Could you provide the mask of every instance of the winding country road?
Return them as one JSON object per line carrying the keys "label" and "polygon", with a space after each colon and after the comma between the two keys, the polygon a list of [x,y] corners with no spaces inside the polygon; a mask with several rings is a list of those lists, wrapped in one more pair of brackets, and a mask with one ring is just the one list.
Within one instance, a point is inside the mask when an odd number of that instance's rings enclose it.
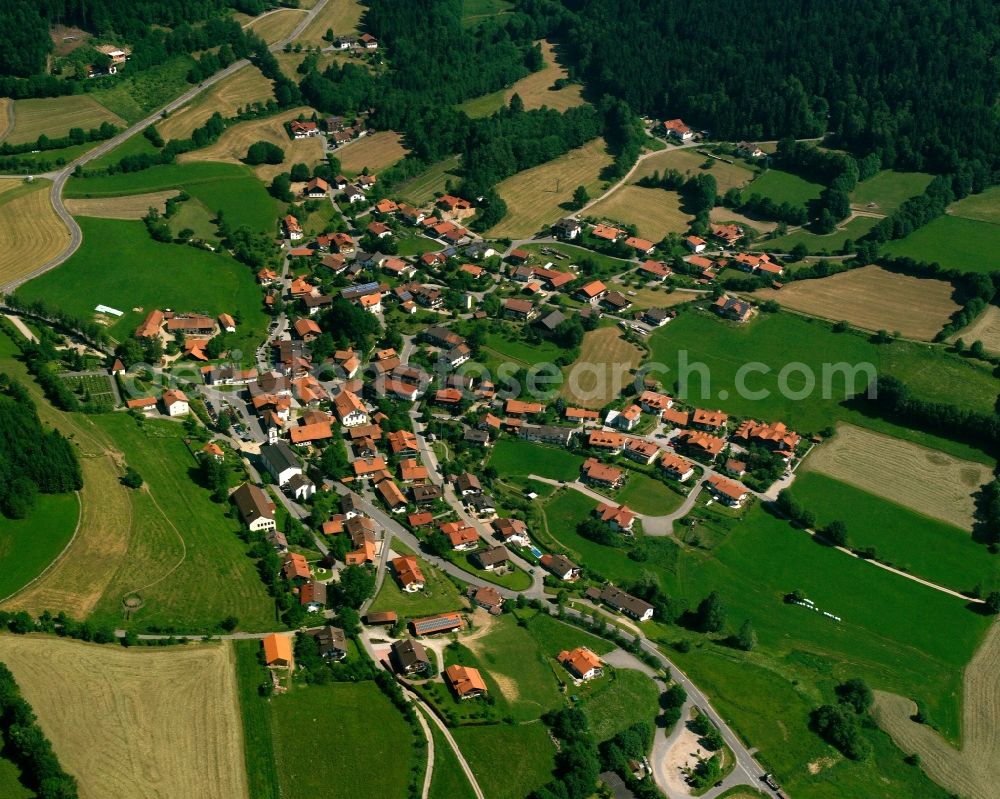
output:
{"label": "winding country road", "polygon": [[[66,184],[76,168],[108,153],[164,116],[189,102],[202,92],[251,64],[248,59],[241,59],[193,87],[142,120],[132,125],[124,131],[85,153],[58,171],[46,173],[38,176],[53,179],[50,195],[53,208],[70,232],[70,242],[63,251],[32,271],[0,287],[0,292],[10,293],[25,283],[59,266],[71,257],[82,244],[82,231],[65,206],[62,195]],[[279,50],[299,36],[330,0],[319,0],[315,5],[286,37],[269,46],[271,52]],[[23,179],[23,175],[9,175],[0,177]]]}

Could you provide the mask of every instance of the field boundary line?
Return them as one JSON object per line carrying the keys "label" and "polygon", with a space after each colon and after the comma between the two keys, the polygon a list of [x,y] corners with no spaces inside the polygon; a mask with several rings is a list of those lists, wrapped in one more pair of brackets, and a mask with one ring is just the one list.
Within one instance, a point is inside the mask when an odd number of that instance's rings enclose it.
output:
{"label": "field boundary line", "polygon": [[73,534],[70,539],[64,547],[50,563],[37,575],[28,582],[7,596],[0,599],[0,605],[5,603],[14,598],[41,579],[63,559],[69,549],[76,539],[82,522],[83,506],[79,490],[73,492],[76,496],[78,504],[78,519]]}

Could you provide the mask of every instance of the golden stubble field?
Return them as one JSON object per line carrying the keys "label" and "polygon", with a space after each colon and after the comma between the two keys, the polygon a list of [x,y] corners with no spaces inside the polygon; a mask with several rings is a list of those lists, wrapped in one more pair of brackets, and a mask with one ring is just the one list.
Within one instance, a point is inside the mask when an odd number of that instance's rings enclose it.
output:
{"label": "golden stubble field", "polygon": [[402,142],[402,135],[392,131],[380,131],[355,140],[335,150],[334,155],[340,160],[342,169],[345,174],[358,174],[366,167],[374,174],[404,158],[408,152]]}
{"label": "golden stubble field", "polygon": [[65,204],[71,215],[126,220],[139,220],[146,215],[151,206],[164,213],[166,200],[179,194],[175,189],[162,191],[116,197],[87,199],[66,199]]}
{"label": "golden stubble field", "polygon": [[1,635],[0,658],[9,667],[65,769],[78,779],[81,799],[174,799],[185,797],[204,799],[243,799],[248,795],[233,654],[229,644],[203,644],[161,649],[104,646],[53,637]]}
{"label": "golden stubble field", "polygon": [[357,0],[328,0],[326,5],[295,41],[307,45],[316,45],[322,47],[329,44],[322,38],[327,30],[331,29],[336,36],[347,35],[357,32],[364,9]]}
{"label": "golden stubble field", "polygon": [[251,65],[242,69],[211,87],[205,92],[198,96],[187,105],[156,124],[156,128],[165,140],[188,138],[194,130],[202,125],[216,112],[227,118],[233,117],[239,109],[255,102],[266,102],[273,99],[273,86],[271,81],[265,77],[256,66]]}
{"label": "golden stubble field", "polygon": [[274,117],[244,122],[230,127],[213,145],[179,156],[177,160],[181,163],[208,161],[241,163],[251,145],[259,141],[268,141],[282,148],[285,154],[282,164],[255,166],[254,171],[260,179],[269,182],[278,174],[289,170],[292,164],[305,163],[311,167],[323,160],[323,144],[319,137],[296,140],[290,139],[284,127],[285,122],[295,119],[300,115],[311,116],[312,108],[299,107]]}
{"label": "golden stubble field", "polygon": [[968,326],[949,338],[949,341],[956,341],[959,337],[968,345],[979,340],[987,351],[1000,354],[1000,308],[991,304]]}
{"label": "golden stubble field", "polygon": [[53,138],[66,136],[71,128],[78,127],[86,130],[97,127],[105,120],[124,128],[125,121],[88,95],[68,95],[63,97],[19,100],[14,101],[15,118],[13,127],[5,139],[12,145],[36,140],[41,133]]}
{"label": "golden stubble field", "polygon": [[870,331],[882,330],[897,331],[905,338],[931,341],[960,306],[952,299],[953,289],[949,282],[892,273],[873,264],[824,278],[791,282],[779,290],[769,289],[756,291],[753,296],[763,301],[772,299],[787,308],[831,320],[844,320],[856,327]]}
{"label": "golden stubble field", "polygon": [[609,221],[635,225],[639,235],[655,243],[660,241],[670,232],[683,233],[687,228],[692,217],[681,210],[681,199],[677,192],[642,187],[634,185],[623,185],[586,211],[587,216],[595,216]]}
{"label": "golden stubble field", "polygon": [[[654,153],[646,158],[639,164],[630,180],[634,183],[644,177],[651,175],[657,170],[661,175],[672,168],[688,178],[699,174],[710,174],[716,179],[718,195],[723,195],[731,188],[740,188],[748,184],[755,174],[750,168],[739,163],[730,164],[698,154],[693,148],[678,149],[674,148]],[[711,162],[710,169],[702,169],[702,165]]]}
{"label": "golden stubble field", "polygon": [[545,39],[539,42],[546,67],[521,79],[506,91],[504,99],[506,106],[515,93],[519,95],[524,104],[525,109],[530,110],[546,106],[561,112],[573,107],[581,105],[585,102],[581,94],[582,87],[578,84],[571,84],[553,92],[552,87],[556,80],[568,78],[568,74],[565,68],[558,63],[553,44]]}
{"label": "golden stubble field", "polygon": [[291,33],[297,24],[301,22],[306,12],[306,9],[293,9],[288,8],[273,10],[259,16],[245,26],[266,42],[272,44],[282,39]]}
{"label": "golden stubble field", "polygon": [[620,331],[617,327],[605,327],[585,333],[580,355],[576,362],[563,370],[565,381],[559,393],[573,406],[595,409],[601,408],[617,396],[623,383],[630,380],[629,371],[638,367],[644,355],[642,350],[622,338]]}
{"label": "golden stubble field", "polygon": [[46,180],[36,180],[29,184],[13,180],[0,182],[0,188],[4,189],[0,194],[0,285],[19,279],[57,255],[67,247],[70,241],[70,233],[53,209],[49,197],[50,182]]}
{"label": "golden stubble field", "polygon": [[956,526],[964,530],[972,530],[974,507],[973,495],[981,485],[991,479],[991,470],[985,465],[959,459],[945,453],[848,424],[839,424],[835,436],[829,441],[815,448],[803,463],[802,468],[824,474],[928,516]]}
{"label": "golden stubble field", "polygon": [[521,172],[499,183],[496,188],[508,207],[508,215],[485,235],[492,238],[522,238],[532,236],[539,230],[552,224],[568,212],[560,206],[570,201],[577,186],[584,185],[591,196],[598,196],[601,190],[600,171],[612,161],[602,138],[598,138],[554,160]]}
{"label": "golden stubble field", "polygon": [[911,721],[917,707],[910,698],[875,690],[874,716],[881,727],[886,730],[903,752],[919,754],[921,766],[930,777],[950,791],[967,799],[996,799],[1000,783],[1000,625],[994,623],[981,646],[967,667],[964,674],[962,748],[957,750],[930,727]]}

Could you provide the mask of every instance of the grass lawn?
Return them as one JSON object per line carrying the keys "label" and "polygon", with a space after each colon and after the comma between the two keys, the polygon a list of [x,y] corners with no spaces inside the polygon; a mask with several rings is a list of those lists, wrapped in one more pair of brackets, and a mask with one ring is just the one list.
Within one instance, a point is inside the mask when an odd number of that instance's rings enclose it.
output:
{"label": "grass lawn", "polygon": [[74,178],[68,181],[65,196],[72,198],[105,197],[174,189],[185,191],[198,199],[213,213],[222,210],[229,223],[236,227],[246,225],[256,231],[275,233],[279,208],[277,201],[272,198],[250,168],[243,165],[211,162],[193,162],[189,163],[156,166],[140,172],[124,173],[109,176]]}
{"label": "grass lawn", "polygon": [[956,590],[967,591],[980,583],[984,594],[1000,586],[1000,562],[981,544],[975,543],[969,533],[951,525],[941,522],[822,474],[814,472],[799,474],[791,491],[797,499],[816,513],[820,527],[837,518],[847,525],[851,546],[862,548],[870,546],[874,547],[880,560]]}
{"label": "grass lawn", "polygon": [[268,701],[261,696],[259,688],[270,681],[268,670],[258,661],[258,654],[261,650],[261,642],[254,640],[233,641],[236,663],[237,679],[243,728],[245,764],[250,795],[258,799],[280,799],[279,780],[274,755],[274,746]]}
{"label": "grass lawn", "polygon": [[810,182],[794,174],[777,169],[769,169],[754,179],[743,191],[743,197],[749,197],[755,194],[770,198],[776,203],[788,202],[792,205],[805,206],[812,200],[818,199],[824,187],[820,184]]}
{"label": "grass lawn", "polygon": [[947,210],[949,214],[962,218],[1000,224],[1000,186],[993,186],[978,194],[968,196],[950,205]]}
{"label": "grass lawn", "polygon": [[680,506],[684,500],[683,496],[669,488],[661,481],[640,473],[630,472],[624,487],[612,495],[619,504],[627,504],[630,508],[638,513],[654,516],[658,516],[668,514]]}
{"label": "grass lawn", "polygon": [[[598,265],[602,271],[610,273],[619,273],[635,267],[635,263],[605,255],[586,248],[568,244],[554,243],[544,245],[536,244],[524,245],[523,249],[533,254],[533,260],[541,264],[552,262],[554,266],[562,271],[567,271],[570,264],[578,264],[585,259],[589,259]],[[554,250],[567,256],[566,260],[555,258],[541,252],[543,248],[547,250]]]}
{"label": "grass lawn", "polygon": [[586,646],[598,655],[604,655],[616,648],[611,643],[571,624],[560,620],[546,613],[526,611],[519,611],[518,615],[527,620],[527,629],[539,643],[543,652],[554,658],[561,650],[568,650],[581,646]]}
{"label": "grass lawn", "polygon": [[394,610],[403,618],[410,618],[428,616],[449,611],[464,609],[466,604],[455,585],[440,571],[418,558],[421,569],[426,579],[425,590],[415,593],[408,593],[401,590],[390,569],[386,575],[381,588],[369,611],[373,612]]}
{"label": "grass lawn", "polygon": [[[288,693],[271,698],[271,718],[282,799],[311,799],[317,796],[348,799],[362,798],[401,797],[406,795],[414,742],[410,726],[371,680],[358,683],[333,683],[321,686],[293,686]],[[304,757],[304,746],[317,757]]]}
{"label": "grass lawn", "polygon": [[[232,338],[232,345],[251,359],[256,346],[264,337],[267,320],[262,308],[261,295],[251,270],[228,256],[195,249],[182,245],[158,243],[151,239],[142,222],[89,218],[80,218],[84,239],[82,247],[61,266],[25,284],[18,292],[27,300],[40,299],[73,315],[85,319],[91,318],[96,305],[102,303],[123,311],[124,315],[109,328],[109,333],[118,340],[126,339],[153,308],[203,312],[213,316],[223,312],[240,315],[241,322]],[[106,250],[111,242],[114,246],[116,258],[128,268],[110,269]]]}
{"label": "grass lawn", "polygon": [[[718,591],[727,610],[728,632],[737,629],[744,619],[751,619],[758,635],[761,654],[779,659],[787,679],[797,678],[808,685],[862,676],[870,685],[924,701],[944,734],[953,741],[959,737],[962,673],[991,620],[969,611],[960,600],[892,574],[820,544],[754,505],[726,539],[709,553],[687,549],[678,562],[672,596],[685,599],[691,608],[712,590]],[[782,600],[792,590],[800,590],[821,609],[842,618],[841,622]]]}
{"label": "grass lawn", "polygon": [[611,677],[599,691],[586,699],[580,706],[587,717],[591,732],[599,742],[607,740],[633,724],[642,721],[653,724],[658,712],[658,690],[655,682],[648,676],[636,670],[618,668],[611,672]]}
{"label": "grass lawn", "polygon": [[40,574],[63,550],[72,537],[79,517],[79,503],[74,493],[62,494],[38,494],[34,509],[26,519],[17,520],[0,517],[0,598],[6,597],[18,590]]}
{"label": "grass lawn", "polygon": [[890,255],[907,257],[926,262],[937,262],[946,269],[957,269],[964,272],[989,273],[997,270],[996,260],[990,255],[1000,251],[1000,224],[946,215],[937,218],[903,238],[886,244],[885,249]]}
{"label": "grass lawn", "polygon": [[208,491],[194,483],[195,460],[183,442],[184,427],[173,422],[149,420],[140,425],[127,414],[92,415],[92,420],[121,451],[124,461],[138,471],[147,483],[144,489],[130,493],[134,531],[128,558],[110,582],[94,612],[94,619],[124,627],[120,603],[125,595],[139,594],[145,605],[133,616],[132,626],[140,629],[152,626],[182,628],[186,630],[214,629],[218,622],[229,615],[237,616],[242,629],[264,630],[276,627],[274,607],[238,534],[238,523],[226,515],[227,506],[212,503]]}
{"label": "grass lawn", "polygon": [[933,178],[931,174],[916,172],[897,172],[889,170],[883,170],[867,180],[858,184],[851,195],[852,205],[865,207],[874,206],[870,209],[887,214],[893,213],[907,200],[923,193]]}
{"label": "grass lawn", "polygon": [[173,235],[178,236],[185,228],[194,231],[194,237],[215,245],[219,238],[216,225],[213,221],[215,215],[200,201],[192,197],[188,201],[180,203],[178,210],[170,219],[168,224]]}
{"label": "grass lawn", "polygon": [[397,240],[397,254],[401,257],[421,255],[430,252],[437,252],[444,247],[438,242],[423,236],[413,235],[408,236],[400,236]]}
{"label": "grass lawn", "polygon": [[597,503],[592,499],[572,489],[563,489],[542,505],[547,527],[547,541],[540,531],[532,531],[542,544],[555,551],[565,551],[570,559],[585,567],[590,575],[598,575],[619,584],[648,578],[662,584],[662,577],[675,569],[677,557],[677,544],[669,538],[641,538],[641,544],[649,558],[641,563],[631,560],[625,548],[604,546],[581,536],[576,531],[579,523],[589,517]]}
{"label": "grass lawn", "polygon": [[489,465],[493,466],[501,476],[535,474],[557,480],[574,480],[578,475],[583,459],[562,449],[517,439],[503,438],[496,443],[490,456]]}
{"label": "grass lawn", "polygon": [[[688,656],[677,656],[679,664],[699,686],[709,694],[716,709],[734,725],[744,739],[760,750],[756,756],[765,768],[774,772],[779,782],[789,795],[806,799],[899,799],[904,796],[925,799],[946,799],[947,793],[928,778],[921,769],[906,764],[900,751],[886,734],[878,730],[864,730],[873,745],[873,756],[868,760],[857,762],[845,759],[810,730],[808,724],[810,711],[821,704],[832,700],[833,679],[825,677],[823,693],[812,685],[792,682],[798,675],[793,662],[774,662],[756,654],[748,655],[710,645],[694,648]],[[809,652],[797,655],[802,661],[809,661]],[[822,768],[818,774],[811,773],[810,766]]]}
{"label": "grass lawn", "polygon": [[[703,407],[718,407],[730,413],[784,421],[801,433],[817,431],[840,419],[980,461],[972,448],[873,419],[843,406],[847,385],[844,373],[827,368],[829,391],[823,392],[824,365],[846,362],[851,365],[871,364],[878,373],[891,374],[908,384],[914,395],[985,412],[991,411],[1000,384],[988,371],[938,348],[902,341],[877,346],[862,334],[834,334],[827,323],[786,313],[760,314],[744,326],[726,322],[702,310],[684,313],[649,337],[653,361],[670,369],[660,373],[675,394]],[[806,365],[815,377],[815,389],[803,400],[781,395],[778,378],[784,368],[793,361]],[[747,374],[745,396],[738,396],[736,372],[746,363],[757,363],[760,369]],[[788,393],[799,392],[808,384],[800,369],[786,373]],[[676,392],[682,353],[690,367],[688,384],[684,392]],[[855,390],[862,391],[869,381],[863,372],[858,373]],[[755,391],[769,392],[760,398]],[[696,364],[704,364],[706,369],[700,371]]]}
{"label": "grass lawn", "polygon": [[499,333],[489,333],[485,336],[484,347],[494,352],[502,360],[519,362],[524,365],[534,365],[544,363],[553,363],[563,350],[551,341],[542,341],[537,344],[533,344]]}
{"label": "grass lawn", "polygon": [[470,783],[461,768],[453,750],[441,731],[435,723],[428,718],[428,725],[431,730],[434,747],[433,772],[429,795],[429,799],[475,799],[475,794]]}
{"label": "grass lawn", "polygon": [[555,761],[555,749],[545,726],[540,722],[519,725],[496,725],[460,727],[453,730],[452,734],[484,792],[486,799],[523,799],[551,779]]}
{"label": "grass lawn", "polygon": [[774,252],[788,252],[800,243],[807,247],[810,253],[826,252],[832,254],[838,253],[848,240],[856,241],[872,229],[880,220],[876,218],[859,216],[852,219],[830,234],[820,235],[804,229],[782,236],[771,239],[763,239],[756,243],[753,247]]}
{"label": "grass lawn", "polygon": [[431,166],[423,173],[404,182],[395,190],[395,194],[401,200],[417,206],[423,205],[432,201],[437,193],[444,193],[447,180],[457,180],[456,172],[459,168],[460,156],[455,155],[442,160]]}
{"label": "grass lawn", "polygon": [[[554,670],[556,666],[553,659],[559,650],[550,651],[526,628],[519,626],[513,614],[506,614],[492,621],[488,634],[458,649],[446,648],[443,668],[457,663],[478,668],[483,674],[490,692],[496,700],[500,717],[509,715],[519,722],[537,719],[547,711],[563,706],[564,702]],[[460,702],[451,698],[452,703]]]}
{"label": "grass lawn", "polygon": [[505,587],[514,591],[523,591],[530,587],[532,583],[531,576],[513,564],[502,574],[493,571],[489,571],[479,568],[472,558],[473,552],[449,552],[449,559],[460,568],[486,581]]}

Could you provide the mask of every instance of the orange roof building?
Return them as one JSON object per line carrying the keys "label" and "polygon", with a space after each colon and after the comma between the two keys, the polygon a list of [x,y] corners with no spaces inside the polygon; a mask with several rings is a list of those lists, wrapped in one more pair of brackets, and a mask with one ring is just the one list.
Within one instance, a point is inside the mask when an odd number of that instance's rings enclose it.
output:
{"label": "orange roof building", "polygon": [[408,593],[412,593],[423,589],[426,581],[415,556],[409,555],[395,558],[390,562],[402,589]]}
{"label": "orange roof building", "polygon": [[444,676],[446,681],[459,699],[470,699],[484,694],[489,691],[478,669],[455,664],[446,668]]}
{"label": "orange roof building", "polygon": [[603,663],[597,655],[586,647],[578,647],[569,651],[561,651],[556,659],[580,680],[588,680],[600,676],[603,672]]}
{"label": "orange roof building", "polygon": [[271,668],[290,668],[293,661],[291,639],[285,635],[274,633],[262,639],[266,665]]}

